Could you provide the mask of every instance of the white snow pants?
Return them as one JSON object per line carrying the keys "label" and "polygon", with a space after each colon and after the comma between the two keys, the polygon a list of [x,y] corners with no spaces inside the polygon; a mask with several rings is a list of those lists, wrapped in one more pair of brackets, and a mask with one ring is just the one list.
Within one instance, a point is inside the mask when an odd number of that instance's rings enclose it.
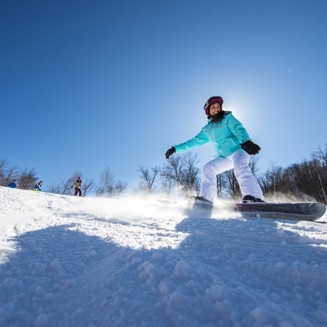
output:
{"label": "white snow pants", "polygon": [[241,149],[226,158],[218,157],[210,161],[204,165],[202,170],[201,191],[200,195],[208,200],[213,202],[217,195],[217,186],[216,175],[217,175],[229,170],[234,169],[235,176],[239,184],[242,196],[251,195],[257,198],[264,200],[264,197],[260,186],[256,178],[253,174],[249,166],[250,156],[247,152]]}

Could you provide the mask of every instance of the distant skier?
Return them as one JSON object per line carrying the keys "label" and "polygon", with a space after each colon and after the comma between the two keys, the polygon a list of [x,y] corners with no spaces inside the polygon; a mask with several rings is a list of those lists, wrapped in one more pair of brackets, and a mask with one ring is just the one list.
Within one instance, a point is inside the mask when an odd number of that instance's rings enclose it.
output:
{"label": "distant skier", "polygon": [[17,186],[15,178],[13,181],[8,184],[8,187],[12,188],[16,188]]}
{"label": "distant skier", "polygon": [[230,111],[225,111],[221,108],[224,102],[222,96],[212,96],[208,100],[203,107],[209,121],[196,136],[185,142],[171,147],[166,153],[166,160],[175,153],[186,151],[200,146],[208,142],[214,143],[217,157],[205,164],[202,171],[200,196],[196,197],[196,201],[213,203],[217,193],[216,175],[232,169],[239,184],[243,198],[243,202],[264,202],[264,197],[260,185],[249,167],[250,155],[256,155],[261,149],[257,144],[253,143],[244,127],[233,115]]}
{"label": "distant skier", "polygon": [[43,181],[40,181],[36,184],[35,185],[33,189],[35,191],[41,191],[41,186],[42,188]]}
{"label": "distant skier", "polygon": [[75,189],[75,192],[74,194],[76,197],[77,193],[80,197],[82,194],[81,188],[82,182],[82,181],[80,177],[78,177],[73,186],[71,187]]}

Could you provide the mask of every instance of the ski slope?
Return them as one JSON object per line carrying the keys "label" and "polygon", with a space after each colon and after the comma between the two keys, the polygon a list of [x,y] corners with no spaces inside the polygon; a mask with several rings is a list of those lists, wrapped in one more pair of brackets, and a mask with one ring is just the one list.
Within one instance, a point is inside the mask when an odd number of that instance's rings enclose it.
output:
{"label": "ski slope", "polygon": [[308,327],[327,326],[327,216],[322,217],[318,222],[300,222],[259,218],[244,218],[235,213],[213,212],[212,217],[189,217],[186,208],[188,203],[181,201],[172,203],[144,197],[132,196],[116,199],[94,198],[81,198],[0,187],[0,326],[70,326],[133,326],[138,327],[179,326],[252,326],[295,326]]}

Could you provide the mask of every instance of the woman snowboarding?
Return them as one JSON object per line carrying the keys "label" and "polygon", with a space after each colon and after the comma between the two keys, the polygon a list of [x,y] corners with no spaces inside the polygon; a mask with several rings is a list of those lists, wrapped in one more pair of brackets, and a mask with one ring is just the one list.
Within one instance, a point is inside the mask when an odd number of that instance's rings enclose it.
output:
{"label": "woman snowboarding", "polygon": [[224,102],[222,96],[213,96],[208,99],[204,106],[204,111],[208,118],[208,122],[196,136],[185,142],[171,147],[166,153],[166,160],[175,153],[179,153],[185,151],[198,147],[208,142],[213,142],[217,155],[214,159],[206,163],[202,169],[200,196],[196,197],[197,201],[213,203],[217,193],[216,175],[232,169],[239,184],[244,203],[249,202],[264,202],[264,197],[260,186],[256,178],[253,174],[249,166],[251,155],[255,155],[260,151],[260,147],[251,140],[248,133],[241,123],[235,118],[231,112],[223,110],[222,106]]}

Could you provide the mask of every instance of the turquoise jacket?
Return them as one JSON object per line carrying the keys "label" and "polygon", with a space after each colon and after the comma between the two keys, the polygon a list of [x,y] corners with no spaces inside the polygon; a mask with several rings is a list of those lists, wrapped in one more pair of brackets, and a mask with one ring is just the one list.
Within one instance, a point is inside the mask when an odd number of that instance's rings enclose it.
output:
{"label": "turquoise jacket", "polygon": [[248,140],[251,140],[246,130],[240,122],[235,118],[231,112],[225,112],[225,113],[222,119],[216,123],[208,122],[195,137],[183,143],[174,146],[177,153],[189,150],[200,146],[208,142],[214,143],[215,149],[219,157],[228,157],[236,151],[241,149],[241,144]]}

